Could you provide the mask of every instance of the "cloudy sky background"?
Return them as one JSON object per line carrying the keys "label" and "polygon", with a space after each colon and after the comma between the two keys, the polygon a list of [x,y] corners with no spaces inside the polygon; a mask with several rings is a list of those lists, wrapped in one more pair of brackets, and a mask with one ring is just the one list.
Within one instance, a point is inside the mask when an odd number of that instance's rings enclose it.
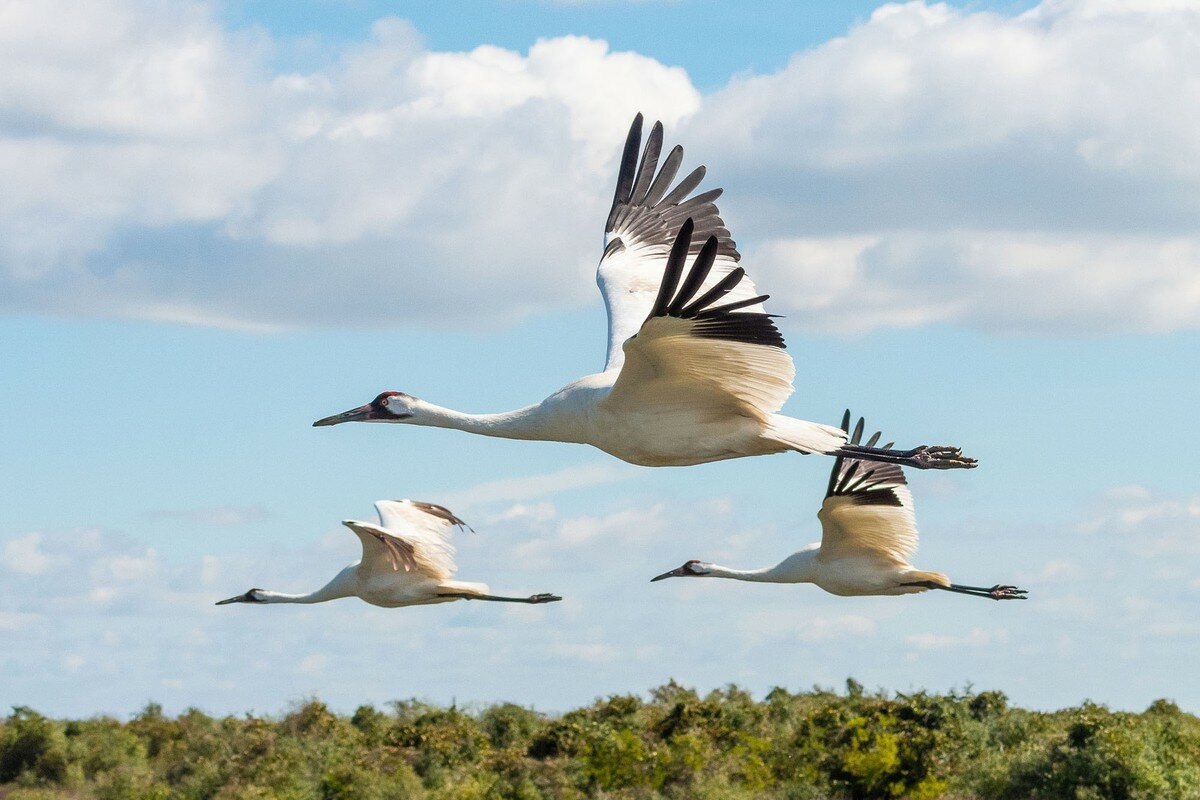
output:
{"label": "cloudy sky background", "polygon": [[[54,714],[129,713],[153,698],[170,708],[274,711],[311,692],[342,708],[412,695],[440,702],[512,700],[552,710],[675,678],[705,689],[732,681],[754,690],[839,684],[847,676],[890,689],[1002,688],[1020,703],[1050,708],[1090,699],[1135,709],[1163,696],[1200,711],[1200,691],[1187,669],[1200,655],[1200,495],[1194,487],[1200,339],[1200,2],[1095,0],[942,4],[644,2],[474,2],[450,18],[429,4],[317,1],[296,3],[104,1],[87,4],[0,2],[0,463],[0,705],[29,704]],[[771,297],[800,372],[789,413],[834,422],[847,404],[903,443],[956,442],[983,462],[976,472],[912,475],[924,543],[917,564],[971,583],[1015,582],[1031,590],[1028,603],[990,604],[952,596],[842,600],[810,588],[646,580],[692,556],[739,566],[768,565],[813,538],[829,460],[788,456],[664,470],[635,469],[578,446],[484,440],[444,431],[357,426],[311,431],[310,421],[394,388],[471,412],[523,406],[602,363],[605,321],[592,276],[623,134],[639,109],[686,147],[685,165],[705,164],[751,275]],[[369,517],[374,498],[404,496],[448,504],[480,532],[459,537],[461,576],[507,592],[560,591],[565,602],[532,609],[468,604],[388,611],[346,601],[314,607],[214,608],[211,601],[256,586],[298,592],[320,584],[358,550],[337,520]]]}

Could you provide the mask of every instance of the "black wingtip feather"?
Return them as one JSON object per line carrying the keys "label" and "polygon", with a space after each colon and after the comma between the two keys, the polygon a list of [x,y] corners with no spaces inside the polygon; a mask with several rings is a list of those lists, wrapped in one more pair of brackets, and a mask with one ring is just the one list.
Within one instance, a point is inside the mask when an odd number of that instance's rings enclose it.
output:
{"label": "black wingtip feather", "polygon": [[[708,309],[696,315],[696,319],[703,319],[734,311],[749,306],[762,303],[769,299],[770,295],[764,294]],[[777,315],[766,315],[774,318]]]}
{"label": "black wingtip feather", "polygon": [[745,274],[744,268],[738,267],[730,272],[701,297],[683,309],[681,313],[684,318],[688,318],[696,316],[705,308],[726,295],[739,283]]}
{"label": "black wingtip feather", "polygon": [[629,131],[622,155],[612,207],[606,223],[606,232],[611,232],[614,227],[615,218],[620,208],[629,202],[638,164],[638,155],[640,148],[643,117],[639,111],[635,117]]}
{"label": "black wingtip feather", "polygon": [[856,445],[860,444],[865,425],[865,419],[860,416],[850,440],[852,444]]}
{"label": "black wingtip feather", "polygon": [[[838,455],[832,471],[826,497],[837,496],[849,496],[859,505],[878,505],[901,506],[902,502],[894,487],[906,483],[902,468],[896,465],[861,461],[850,455]],[[842,417],[841,429],[848,434],[847,445],[860,445],[865,427],[865,418],[860,418],[851,433],[850,426],[851,415],[848,409]],[[874,447],[881,437],[881,432],[874,432],[865,446]],[[869,463],[870,467],[859,468]]]}
{"label": "black wingtip feather", "polygon": [[693,221],[689,218],[683,224],[674,241],[664,269],[663,279],[660,284],[660,288],[650,315],[651,317],[668,315],[670,301],[675,292],[684,268],[684,264],[694,228]]}
{"label": "black wingtip feather", "polygon": [[705,176],[707,168],[702,165],[697,167],[682,180],[660,203],[667,206],[679,204],[692,191],[698,186]]}
{"label": "black wingtip feather", "polygon": [[675,145],[663,162],[659,173],[648,190],[643,201],[644,205],[653,206],[658,204],[666,193],[671,183],[677,174],[682,162],[683,148],[679,145]]}
{"label": "black wingtip feather", "polygon": [[691,300],[699,289],[709,274],[714,263],[718,247],[718,239],[714,236],[710,236],[705,242],[695,259],[684,282],[667,308],[667,313],[672,316],[680,316],[685,304]]}
{"label": "black wingtip feather", "polygon": [[716,307],[711,305],[737,286],[745,273],[741,267],[734,268],[701,297],[693,301],[692,297],[699,290],[712,268],[720,246],[717,237],[710,236],[697,254],[686,277],[680,282],[694,227],[692,218],[688,218],[680,229],[669,254],[657,297],[648,318],[668,316],[696,321],[689,334],[698,337],[786,348],[782,335],[772,321],[771,315],[760,312],[741,312],[737,310],[766,300],[765,295]]}
{"label": "black wingtip feather", "polygon": [[643,203],[657,168],[663,141],[663,127],[661,122],[656,121],[647,140],[633,185],[628,200],[632,205],[639,205]]}
{"label": "black wingtip feather", "polygon": [[[830,474],[827,490],[825,497],[827,498],[834,495],[839,477],[844,463],[844,457],[839,455],[836,458]],[[843,415],[840,427],[848,436],[851,416],[851,411],[846,409]]]}

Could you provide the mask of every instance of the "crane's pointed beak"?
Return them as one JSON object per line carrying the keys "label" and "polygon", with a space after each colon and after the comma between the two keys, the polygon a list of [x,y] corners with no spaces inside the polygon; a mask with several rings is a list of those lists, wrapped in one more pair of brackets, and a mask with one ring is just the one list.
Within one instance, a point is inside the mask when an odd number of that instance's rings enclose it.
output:
{"label": "crane's pointed beak", "polygon": [[215,602],[215,605],[223,605],[235,603],[241,603],[260,604],[264,601],[255,597],[253,593],[260,590],[256,589],[252,589],[240,595]]}
{"label": "crane's pointed beak", "polygon": [[313,427],[331,426],[347,422],[360,421],[367,420],[372,410],[372,406],[368,404],[337,414],[317,420],[313,423]]}
{"label": "crane's pointed beak", "polygon": [[661,574],[651,579],[651,582],[655,582],[672,577],[681,577],[686,574],[685,569],[683,566]]}

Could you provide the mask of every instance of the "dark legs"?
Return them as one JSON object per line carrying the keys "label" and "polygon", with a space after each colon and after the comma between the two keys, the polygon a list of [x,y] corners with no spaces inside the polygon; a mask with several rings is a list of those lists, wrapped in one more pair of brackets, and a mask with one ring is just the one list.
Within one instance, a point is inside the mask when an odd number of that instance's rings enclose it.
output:
{"label": "dark legs", "polygon": [[470,594],[466,593],[440,593],[440,597],[451,597],[469,600],[477,600],[534,604],[539,604],[560,601],[562,597],[547,593],[536,594],[525,598]]}
{"label": "dark legs", "polygon": [[938,589],[973,596],[996,600],[1026,599],[1027,592],[1014,586],[1004,585],[995,585],[989,588],[968,586],[953,584],[946,587],[928,580],[901,584],[908,586],[922,586],[929,589]]}
{"label": "dark legs", "polygon": [[977,466],[976,459],[963,456],[960,448],[947,446],[922,446],[908,450],[898,450],[852,444],[845,444],[836,454],[845,457],[884,463],[890,463],[920,469],[969,469]]}

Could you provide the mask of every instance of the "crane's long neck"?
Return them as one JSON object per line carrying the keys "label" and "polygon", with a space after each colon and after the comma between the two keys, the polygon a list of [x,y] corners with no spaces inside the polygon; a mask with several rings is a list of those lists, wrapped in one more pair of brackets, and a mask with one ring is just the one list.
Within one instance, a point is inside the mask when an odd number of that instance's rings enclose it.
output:
{"label": "crane's long neck", "polygon": [[350,568],[346,569],[327,584],[313,592],[302,594],[294,594],[278,592],[267,590],[259,590],[255,593],[257,598],[264,603],[278,603],[311,604],[323,602],[353,595],[352,578],[347,574]]}
{"label": "crane's long neck", "polygon": [[502,438],[539,440],[560,439],[552,420],[548,419],[542,406],[535,405],[507,412],[487,414],[472,414],[457,411],[421,401],[412,418],[405,421],[411,424],[459,430],[471,433]]}
{"label": "crane's long neck", "polygon": [[752,582],[795,583],[812,582],[816,550],[802,550],[788,557],[778,564],[770,567],[746,570],[733,569],[714,564],[708,566],[708,571],[705,577],[717,577]]}

